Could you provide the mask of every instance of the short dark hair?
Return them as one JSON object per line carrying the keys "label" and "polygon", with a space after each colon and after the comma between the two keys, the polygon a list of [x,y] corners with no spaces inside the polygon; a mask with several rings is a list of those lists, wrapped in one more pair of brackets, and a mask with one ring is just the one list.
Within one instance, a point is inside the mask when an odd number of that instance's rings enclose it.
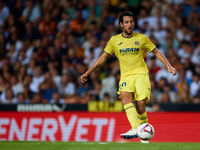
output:
{"label": "short dark hair", "polygon": [[129,11],[126,11],[122,13],[119,18],[119,25],[121,21],[122,24],[123,22],[123,17],[126,16],[131,16],[135,22],[135,17],[133,13]]}

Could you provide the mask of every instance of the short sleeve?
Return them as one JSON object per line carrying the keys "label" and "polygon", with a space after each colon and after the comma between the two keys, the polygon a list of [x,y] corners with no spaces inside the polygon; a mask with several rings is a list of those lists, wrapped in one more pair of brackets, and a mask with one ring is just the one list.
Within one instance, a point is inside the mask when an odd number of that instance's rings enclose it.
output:
{"label": "short sleeve", "polygon": [[143,49],[149,52],[150,54],[155,48],[156,50],[156,47],[146,35],[145,36],[145,41],[144,39]]}
{"label": "short sleeve", "polygon": [[105,52],[111,55],[114,53],[113,42],[113,37],[111,37],[111,38],[104,49]]}

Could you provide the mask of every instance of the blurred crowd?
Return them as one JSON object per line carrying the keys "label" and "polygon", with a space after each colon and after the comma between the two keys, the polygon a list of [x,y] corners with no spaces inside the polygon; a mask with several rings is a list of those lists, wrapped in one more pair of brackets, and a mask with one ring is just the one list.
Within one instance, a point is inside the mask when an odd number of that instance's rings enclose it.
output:
{"label": "blurred crowd", "polygon": [[120,76],[119,64],[115,55],[110,56],[104,65],[92,73],[88,78],[88,82],[84,84],[80,82],[80,76],[94,63],[104,50],[104,48],[110,37],[121,32],[118,22],[119,15],[124,11],[132,11],[136,17],[136,23],[134,31],[147,35],[160,51],[162,51],[174,68],[177,69],[177,75],[173,76],[168,73],[165,67],[153,54],[145,53],[144,57],[150,72],[150,80],[152,88],[150,103],[154,104],[165,103],[200,103],[200,0],[93,0],[0,0],[0,103],[5,104],[10,104],[61,103],[76,103],[85,104],[93,100],[100,100],[112,102],[119,99],[117,93]]}

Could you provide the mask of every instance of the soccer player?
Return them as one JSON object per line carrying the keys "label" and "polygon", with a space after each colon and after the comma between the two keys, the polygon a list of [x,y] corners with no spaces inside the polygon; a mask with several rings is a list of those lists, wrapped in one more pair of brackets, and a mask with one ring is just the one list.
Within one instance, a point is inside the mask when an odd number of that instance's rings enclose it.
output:
{"label": "soccer player", "polygon": [[[105,48],[103,53],[96,61],[81,77],[81,80],[84,84],[87,80],[88,75],[102,65],[113,52],[118,59],[120,64],[120,72],[121,76],[119,84],[119,89],[118,93],[122,101],[127,117],[132,129],[127,132],[120,135],[122,137],[126,139],[130,139],[136,137],[137,137],[136,130],[139,125],[143,123],[147,123],[148,121],[146,110],[146,104],[150,99],[151,86],[149,79],[149,72],[146,64],[143,57],[143,53],[146,51],[154,53],[157,58],[166,65],[167,69],[172,75],[176,75],[176,70],[170,65],[168,61],[165,57],[156,47],[150,40],[148,37],[143,34],[137,33],[133,31],[135,23],[135,19],[134,15],[130,12],[126,11],[121,14],[119,18],[119,23],[123,31],[122,33],[111,37],[111,38]],[[148,143],[148,141],[140,141],[143,143]],[[135,108],[133,102],[133,101],[135,101]]]}

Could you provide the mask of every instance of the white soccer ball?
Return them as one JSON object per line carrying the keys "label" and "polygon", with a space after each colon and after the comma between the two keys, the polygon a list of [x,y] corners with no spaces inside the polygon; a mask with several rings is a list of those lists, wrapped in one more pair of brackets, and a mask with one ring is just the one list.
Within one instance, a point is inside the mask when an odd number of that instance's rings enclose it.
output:
{"label": "white soccer ball", "polygon": [[144,124],[139,125],[137,129],[137,134],[140,139],[145,140],[149,140],[153,138],[151,137],[153,137],[155,132],[153,126],[151,124],[147,123],[142,123]]}

